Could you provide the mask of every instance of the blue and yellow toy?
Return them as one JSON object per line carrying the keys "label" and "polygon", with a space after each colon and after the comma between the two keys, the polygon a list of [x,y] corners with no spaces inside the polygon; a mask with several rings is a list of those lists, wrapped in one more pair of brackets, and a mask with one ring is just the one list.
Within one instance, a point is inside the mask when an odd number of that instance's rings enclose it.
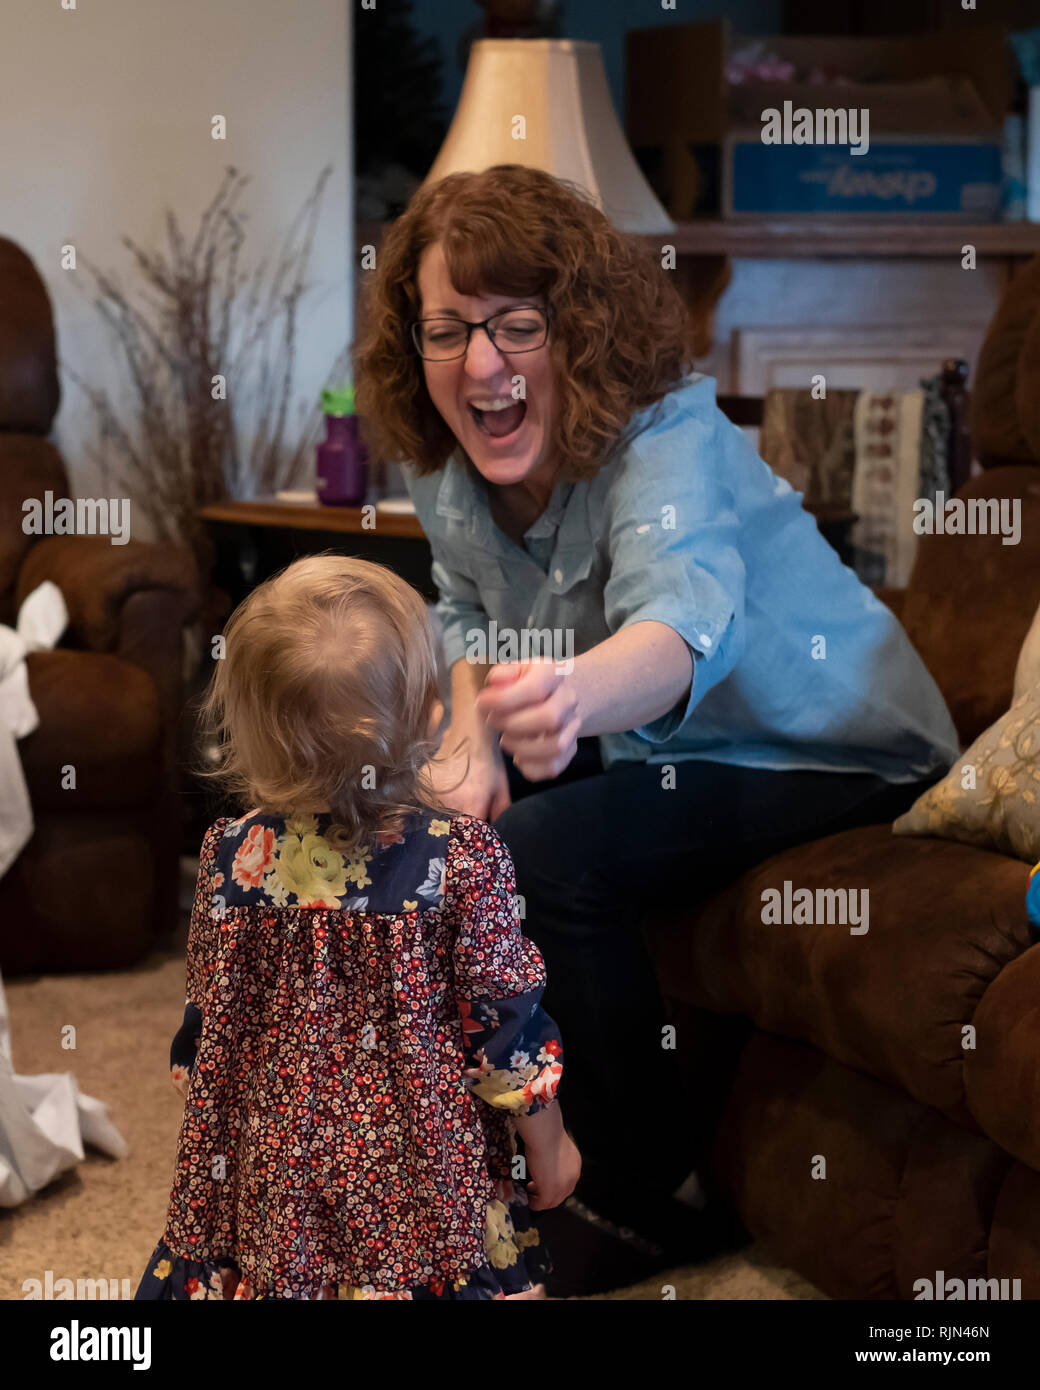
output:
{"label": "blue and yellow toy", "polygon": [[1040,931],[1040,873],[1040,862],[1031,869],[1029,884],[1027,889],[1026,902],[1027,915],[1034,928]]}

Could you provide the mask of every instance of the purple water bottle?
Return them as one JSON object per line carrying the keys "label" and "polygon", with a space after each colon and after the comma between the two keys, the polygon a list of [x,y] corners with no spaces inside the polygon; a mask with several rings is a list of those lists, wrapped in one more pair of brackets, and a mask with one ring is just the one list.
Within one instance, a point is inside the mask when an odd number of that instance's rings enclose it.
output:
{"label": "purple water bottle", "polygon": [[354,411],[354,389],[351,384],[337,390],[324,389],[321,396],[322,408],[326,418],[326,439],[317,447],[316,488],[319,501],[324,505],[361,506],[365,502],[368,486],[368,455],[360,436],[358,419]]}

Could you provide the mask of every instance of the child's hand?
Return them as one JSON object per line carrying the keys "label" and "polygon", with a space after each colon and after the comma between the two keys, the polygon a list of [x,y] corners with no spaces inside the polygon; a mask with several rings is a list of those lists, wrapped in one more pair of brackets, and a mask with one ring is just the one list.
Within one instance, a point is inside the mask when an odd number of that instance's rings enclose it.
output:
{"label": "child's hand", "polygon": [[537,1145],[533,1146],[525,1138],[525,1151],[528,1174],[527,1191],[531,1210],[546,1210],[560,1205],[574,1191],[581,1173],[582,1162],[579,1150],[567,1133],[563,1132],[551,1146],[543,1149]]}

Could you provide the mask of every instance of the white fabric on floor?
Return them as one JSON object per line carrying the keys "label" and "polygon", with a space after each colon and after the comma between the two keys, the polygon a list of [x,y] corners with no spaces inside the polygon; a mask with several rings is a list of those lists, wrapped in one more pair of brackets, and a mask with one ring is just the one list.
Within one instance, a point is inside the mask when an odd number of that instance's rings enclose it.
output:
{"label": "white fabric on floor", "polygon": [[113,1157],[122,1159],[129,1151],[126,1143],[109,1118],[105,1103],[81,1093],[71,1072],[42,1074],[27,1076],[14,1073],[6,995],[0,978],[0,1207],[14,1207],[84,1159],[84,1141]]}
{"label": "white fabric on floor", "polygon": [[33,834],[34,825],[31,806],[16,742],[35,730],[38,725],[38,715],[30,696],[25,656],[28,652],[53,648],[67,626],[68,613],[61,591],[52,581],[44,581],[26,597],[19,611],[16,629],[0,624],[0,878],[7,872]]}
{"label": "white fabric on floor", "polygon": [[[14,1207],[84,1159],[84,1141],[115,1158],[126,1157],[129,1148],[108,1116],[105,1104],[80,1092],[72,1072],[24,1075],[14,1073],[6,998],[0,978],[0,1207]],[[53,648],[67,626],[68,614],[60,589],[47,580],[28,595],[20,608],[16,630],[0,624],[0,877],[7,871],[33,834],[34,821],[16,742],[38,727],[38,715],[29,693],[26,653]]]}

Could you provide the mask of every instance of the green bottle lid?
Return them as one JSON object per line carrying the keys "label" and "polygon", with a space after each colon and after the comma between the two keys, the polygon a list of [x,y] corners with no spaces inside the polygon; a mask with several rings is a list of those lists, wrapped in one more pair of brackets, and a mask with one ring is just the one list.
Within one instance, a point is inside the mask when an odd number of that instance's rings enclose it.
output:
{"label": "green bottle lid", "polygon": [[340,388],[334,389],[323,389],[321,395],[322,409],[324,414],[335,416],[346,416],[354,414],[354,388],[352,384],[348,384]]}

